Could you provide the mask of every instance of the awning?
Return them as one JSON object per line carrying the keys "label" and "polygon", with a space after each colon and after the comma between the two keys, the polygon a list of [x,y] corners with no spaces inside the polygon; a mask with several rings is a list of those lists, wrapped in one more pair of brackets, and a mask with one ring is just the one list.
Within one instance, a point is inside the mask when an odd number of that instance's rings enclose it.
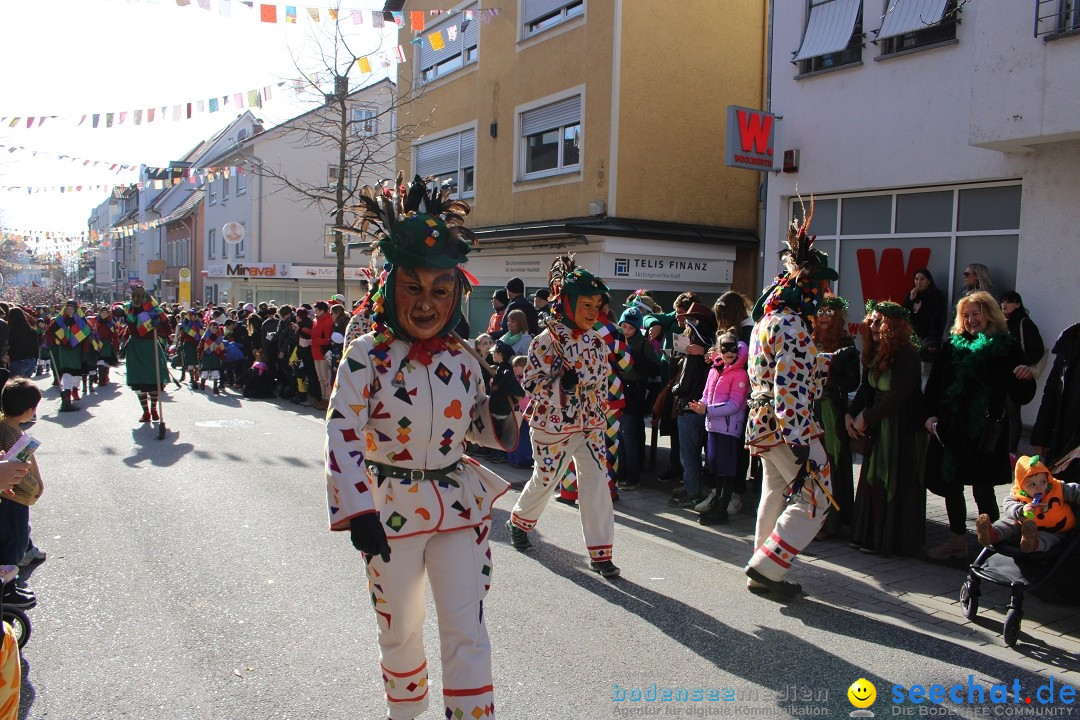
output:
{"label": "awning", "polygon": [[850,43],[862,0],[818,0],[811,5],[809,18],[801,46],[792,61],[797,61],[843,51]]}
{"label": "awning", "polygon": [[921,30],[941,22],[949,0],[890,0],[888,9],[883,19],[881,27],[877,32],[877,39],[883,39],[897,36]]}

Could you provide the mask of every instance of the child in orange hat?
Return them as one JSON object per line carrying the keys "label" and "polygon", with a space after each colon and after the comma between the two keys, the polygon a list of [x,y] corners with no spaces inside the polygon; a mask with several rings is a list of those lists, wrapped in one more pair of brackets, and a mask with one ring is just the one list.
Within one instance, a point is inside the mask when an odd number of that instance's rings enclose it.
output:
{"label": "child in orange hat", "polygon": [[1014,480],[1011,495],[1003,500],[1003,517],[992,524],[988,515],[982,514],[976,520],[977,533],[980,544],[987,546],[1021,535],[1020,545],[1023,552],[1045,551],[1058,544],[1076,525],[1076,516],[1071,504],[1080,503],[1080,484],[1064,483],[1053,477],[1038,455],[1019,457],[1014,470]]}

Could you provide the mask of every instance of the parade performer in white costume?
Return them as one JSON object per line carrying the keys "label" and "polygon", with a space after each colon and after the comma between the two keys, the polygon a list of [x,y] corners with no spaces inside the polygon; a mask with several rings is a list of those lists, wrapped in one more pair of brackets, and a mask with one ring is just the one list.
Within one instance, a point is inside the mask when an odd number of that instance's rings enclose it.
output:
{"label": "parade performer in white costume", "polygon": [[509,488],[505,481],[462,453],[467,441],[511,451],[517,443],[520,414],[493,415],[479,364],[451,332],[460,318],[460,302],[469,282],[460,266],[471,249],[471,234],[462,224],[469,205],[435,194],[426,197],[424,182],[418,177],[406,197],[377,197],[364,187],[365,204],[360,209],[365,227],[372,227],[391,269],[374,299],[374,329],[351,343],[341,362],[326,418],[325,458],[331,531],[350,531],[353,545],[362,552],[378,627],[381,668],[390,719],[416,719],[428,706],[428,672],[423,640],[426,576],[431,585],[440,630],[445,718],[495,718],[490,646],[484,622],[483,601],[489,587],[492,563],[488,540],[493,502]]}
{"label": "parade performer in white costume", "polygon": [[824,521],[831,498],[830,469],[822,440],[824,431],[814,417],[813,406],[821,394],[830,356],[818,353],[812,340],[810,320],[824,297],[828,282],[837,278],[836,272],[828,268],[825,254],[813,248],[813,237],[806,235],[813,213],[813,199],[809,214],[803,210],[803,222],[793,221],[789,229],[784,257],[786,268],[756,303],[753,316],[756,323],[751,336],[748,371],[751,393],[746,439],[753,452],[763,460],[763,481],[756,526],[755,552],[747,566],[748,588],[753,592],[768,592],[787,600],[802,592],[799,584],[783,580],[796,556],[812,541]]}
{"label": "parade performer in white costume", "polygon": [[534,459],[534,471],[517,502],[507,526],[513,546],[521,551],[532,547],[527,533],[534,528],[573,459],[576,468],[582,533],[591,558],[590,568],[606,577],[617,577],[621,571],[613,564],[614,514],[608,483],[605,442],[606,406],[610,368],[608,361],[609,349],[600,333],[595,329],[606,284],[575,264],[572,256],[562,256],[555,261],[549,275],[550,292],[557,300],[556,318],[531,342],[522,384],[531,402],[527,411]]}

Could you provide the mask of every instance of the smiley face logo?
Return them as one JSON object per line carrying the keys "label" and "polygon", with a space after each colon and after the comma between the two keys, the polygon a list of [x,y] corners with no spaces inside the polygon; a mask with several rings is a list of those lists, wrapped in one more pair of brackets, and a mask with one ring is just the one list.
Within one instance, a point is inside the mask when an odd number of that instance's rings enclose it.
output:
{"label": "smiley face logo", "polygon": [[876,687],[864,678],[860,678],[853,683],[849,688],[847,693],[849,700],[853,706],[860,709],[864,709],[869,707],[876,701]]}

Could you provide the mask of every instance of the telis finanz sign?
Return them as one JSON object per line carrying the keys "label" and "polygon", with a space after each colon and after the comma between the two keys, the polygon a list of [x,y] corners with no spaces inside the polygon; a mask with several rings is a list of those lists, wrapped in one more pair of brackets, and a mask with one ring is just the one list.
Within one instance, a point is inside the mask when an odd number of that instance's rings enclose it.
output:
{"label": "telis finanz sign", "polygon": [[770,171],[774,169],[774,144],[776,117],[773,113],[733,105],[728,107],[727,116],[726,151],[725,163],[727,166],[761,171]]}

